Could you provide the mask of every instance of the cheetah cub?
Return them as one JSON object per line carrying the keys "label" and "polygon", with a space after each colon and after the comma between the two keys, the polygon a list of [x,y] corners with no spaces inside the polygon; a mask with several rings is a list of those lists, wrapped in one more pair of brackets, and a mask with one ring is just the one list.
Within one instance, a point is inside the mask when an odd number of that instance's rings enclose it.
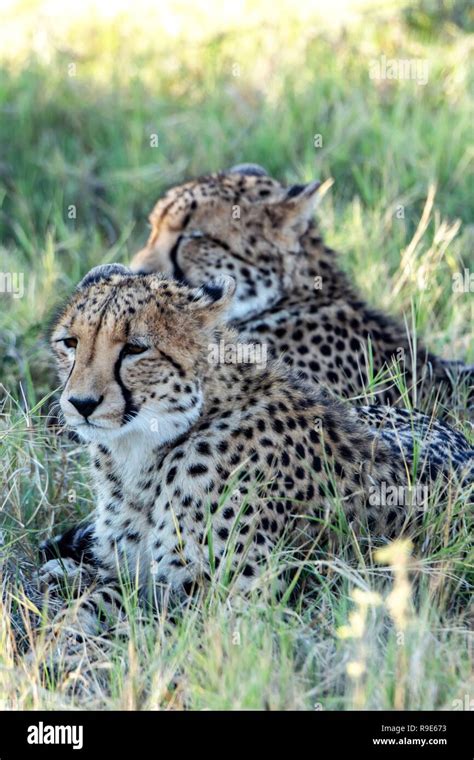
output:
{"label": "cheetah cub", "polygon": [[[400,416],[380,434],[382,410],[360,409],[335,401],[321,389],[307,387],[278,363],[238,361],[238,335],[223,325],[235,286],[230,276],[214,280],[197,289],[156,274],[138,275],[119,265],[96,267],[83,279],[58,318],[51,339],[63,388],[60,402],[65,421],[89,447],[97,505],[89,526],[68,532],[80,563],[87,544],[87,558],[95,576],[95,589],[79,612],[82,630],[93,631],[99,624],[99,610],[120,607],[119,579],[126,573],[143,588],[164,589],[179,596],[210,576],[241,592],[257,584],[270,552],[282,539],[308,553],[325,528],[330,528],[337,504],[355,525],[368,525],[378,536],[401,532],[412,510],[406,505],[386,508],[370,497],[391,483],[404,487],[412,481],[414,435],[413,422]],[[426,430],[417,455],[419,477],[426,483],[450,462],[459,471],[471,458],[466,440],[423,417]],[[45,564],[42,577],[52,578],[58,570],[58,559]]]}

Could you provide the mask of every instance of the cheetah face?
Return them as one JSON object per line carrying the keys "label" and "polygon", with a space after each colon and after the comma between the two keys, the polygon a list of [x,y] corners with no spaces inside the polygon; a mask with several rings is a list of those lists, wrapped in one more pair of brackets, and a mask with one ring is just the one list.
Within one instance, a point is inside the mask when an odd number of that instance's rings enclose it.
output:
{"label": "cheetah face", "polygon": [[94,268],[81,282],[56,323],[51,336],[51,342],[63,387],[60,403],[66,423],[86,441],[103,442],[134,432],[146,433],[154,445],[163,444],[181,435],[199,416],[202,403],[200,380],[203,363],[207,361],[209,345],[222,312],[228,307],[236,283],[230,278],[219,278],[198,289],[192,289],[158,275],[135,275],[120,264]]}
{"label": "cheetah face", "polygon": [[294,186],[287,189],[268,177],[225,174],[201,179],[171,190],[157,205],[151,215],[152,231],[146,247],[134,257],[131,267],[135,271],[162,271],[196,287],[218,273],[230,274],[237,279],[237,292],[228,316],[232,320],[248,319],[277,303],[292,288],[294,272],[303,253],[301,238],[308,229],[315,205],[320,196],[320,182]]}
{"label": "cheetah face", "polygon": [[241,201],[251,202],[260,200],[265,197],[280,197],[283,192],[280,184],[266,175],[265,170],[255,165],[241,165],[228,172],[208,175],[170,189],[156,204],[149,217],[151,232],[145,248],[134,256],[131,267],[133,271],[150,272],[165,271],[168,266],[170,253],[181,234],[187,231],[194,231],[200,228],[200,222],[210,215],[226,226],[229,220],[232,207],[237,207]]}

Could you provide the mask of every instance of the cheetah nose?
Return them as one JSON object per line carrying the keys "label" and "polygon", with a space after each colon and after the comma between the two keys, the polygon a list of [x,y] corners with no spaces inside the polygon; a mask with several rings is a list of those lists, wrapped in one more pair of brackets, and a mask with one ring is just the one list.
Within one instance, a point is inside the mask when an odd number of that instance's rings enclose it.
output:
{"label": "cheetah nose", "polygon": [[103,395],[99,399],[95,399],[91,397],[79,398],[71,397],[67,400],[77,409],[77,411],[87,419],[101,403],[103,399]]}

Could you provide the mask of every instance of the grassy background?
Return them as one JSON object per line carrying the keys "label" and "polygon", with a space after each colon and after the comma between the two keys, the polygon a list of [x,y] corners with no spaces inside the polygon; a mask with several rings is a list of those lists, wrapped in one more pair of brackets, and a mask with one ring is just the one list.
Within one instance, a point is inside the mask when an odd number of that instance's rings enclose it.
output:
{"label": "grassy background", "polygon": [[[285,182],[335,177],[335,184],[318,215],[328,243],[344,253],[343,264],[371,302],[396,314],[415,312],[417,326],[431,348],[446,357],[474,360],[472,341],[472,292],[453,293],[452,275],[472,265],[472,89],[472,13],[467,2],[363,3],[346,0],[310,4],[295,12],[291,2],[234,2],[231,8],[210,2],[154,3],[138,0],[130,11],[123,2],[107,3],[107,10],[54,2],[12,2],[7,5],[0,33],[0,272],[24,273],[24,298],[0,293],[0,415],[2,559],[34,564],[37,541],[58,527],[87,514],[92,504],[85,459],[77,447],[47,434],[42,401],[55,385],[43,332],[54,307],[89,267],[103,261],[127,261],[147,237],[146,217],[157,197],[169,186],[191,176],[243,161],[257,161]],[[71,694],[70,666],[45,683],[39,668],[19,662],[6,614],[0,624],[0,701],[7,706],[173,707],[325,709],[359,707],[449,708],[469,691],[469,633],[464,601],[468,580],[466,506],[457,504],[438,523],[433,518],[424,527],[424,552],[413,565],[413,593],[418,605],[401,645],[394,625],[383,606],[371,609],[362,640],[339,640],[335,632],[352,610],[349,589],[390,588],[391,571],[376,564],[370,552],[361,553],[349,534],[317,564],[309,562],[304,571],[311,590],[288,605],[256,600],[241,608],[215,590],[171,626],[132,625],[128,644],[119,641],[81,662],[75,684],[87,678],[87,694]],[[370,62],[381,57],[420,59],[429,65],[429,82],[369,79]],[[356,657],[367,669],[359,680],[349,677],[345,665]],[[322,135],[322,147],[314,148],[314,134]],[[159,145],[151,148],[150,137],[157,134]],[[33,649],[41,659],[41,641]]]}

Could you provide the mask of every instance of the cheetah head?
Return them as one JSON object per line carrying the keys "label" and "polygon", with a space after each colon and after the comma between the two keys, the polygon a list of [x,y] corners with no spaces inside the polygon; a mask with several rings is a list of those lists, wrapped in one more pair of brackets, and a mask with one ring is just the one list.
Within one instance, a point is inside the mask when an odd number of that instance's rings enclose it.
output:
{"label": "cheetah head", "polygon": [[165,443],[181,435],[199,416],[202,404],[201,381],[211,342],[224,312],[229,306],[235,286],[233,279],[224,277],[213,280],[200,288],[191,288],[158,274],[136,275],[120,264],[93,268],[80,283],[56,322],[51,334],[51,343],[63,388],[60,403],[66,423],[84,440],[104,443],[133,431],[145,433],[157,444]]}
{"label": "cheetah head", "polygon": [[247,319],[273,305],[292,287],[292,280],[302,252],[301,238],[310,226],[315,206],[321,196],[321,184],[317,182],[284,188],[276,181],[262,174],[240,173],[240,167],[236,167],[239,171],[206,177],[170,190],[157,204],[150,217],[152,232],[145,248],[134,257],[131,266],[133,271],[162,271],[196,287],[217,274],[229,274],[237,279],[236,295],[228,315],[231,320]]}
{"label": "cheetah head", "polygon": [[136,254],[131,266],[133,271],[152,272],[164,269],[170,252],[181,234],[198,229],[201,222],[211,215],[215,222],[217,217],[226,228],[229,220],[229,210],[243,201],[251,202],[261,200],[265,197],[276,197],[282,193],[281,184],[267,176],[266,171],[257,165],[247,164],[234,167],[228,172],[207,175],[172,188],[156,203],[149,217],[151,231],[145,248]]}

